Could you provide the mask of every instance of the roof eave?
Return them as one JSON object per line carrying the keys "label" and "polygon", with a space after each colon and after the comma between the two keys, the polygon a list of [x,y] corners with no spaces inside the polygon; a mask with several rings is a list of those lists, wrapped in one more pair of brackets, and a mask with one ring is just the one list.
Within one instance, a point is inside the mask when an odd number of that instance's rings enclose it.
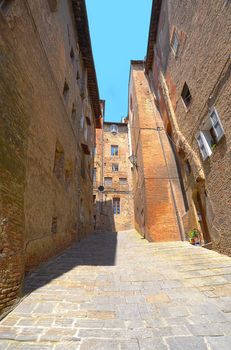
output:
{"label": "roof eave", "polygon": [[72,0],[73,11],[76,24],[79,41],[79,45],[81,52],[84,64],[87,70],[88,76],[88,88],[92,103],[93,110],[96,118],[97,119],[101,117],[101,113],[99,93],[96,73],[93,55],[89,28],[87,12],[85,0]]}
{"label": "roof eave", "polygon": [[151,18],[149,31],[148,44],[146,57],[145,64],[145,72],[148,73],[148,72],[152,67],[153,60],[154,56],[154,48],[157,38],[159,21],[160,17],[162,2],[162,0],[153,0],[152,7]]}

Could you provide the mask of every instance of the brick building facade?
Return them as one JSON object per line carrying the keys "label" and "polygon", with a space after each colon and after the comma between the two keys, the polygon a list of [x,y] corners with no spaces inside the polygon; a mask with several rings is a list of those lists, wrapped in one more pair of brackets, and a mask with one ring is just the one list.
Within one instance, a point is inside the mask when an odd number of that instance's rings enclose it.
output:
{"label": "brick building facade", "polygon": [[[112,232],[127,230],[133,228],[133,205],[132,186],[131,165],[128,158],[129,156],[128,127],[126,123],[114,123],[104,122],[102,128],[96,130],[96,145],[95,154],[94,177],[94,198],[95,208],[94,212],[95,228],[96,231],[114,231]],[[98,189],[100,185],[104,185],[104,191],[101,193]]]}
{"label": "brick building facade", "polygon": [[85,2],[78,0],[69,1],[41,0],[0,1],[0,46],[1,50],[0,65],[0,109],[1,113],[0,144],[1,149],[0,164],[0,312],[5,311],[15,303],[21,292],[22,283],[25,272],[32,269],[40,263],[89,233],[93,227],[92,213],[93,209],[92,192],[93,149],[95,141],[95,128],[101,113],[96,76],[91,46]]}
{"label": "brick building facade", "polygon": [[148,80],[144,72],[144,61],[132,61],[131,68],[129,90],[129,127],[130,131],[132,148],[131,153],[136,159],[133,169],[135,228],[146,238],[151,241],[172,241],[184,239],[183,225],[181,218],[185,210],[180,181],[173,151],[170,143],[163,128],[163,122],[155,104]]}
{"label": "brick building facade", "polygon": [[[231,127],[230,108],[231,86],[230,82],[231,66],[230,52],[231,8],[230,1],[220,0],[212,3],[208,0],[201,2],[183,1],[155,0],[153,3],[147,53],[143,72],[146,76],[155,102],[156,107],[161,116],[166,136],[172,145],[173,149],[177,156],[179,167],[187,197],[188,206],[181,217],[185,232],[197,226],[201,234],[201,242],[223,253],[231,254],[230,218],[231,204]],[[152,156],[153,167],[157,166]]]}

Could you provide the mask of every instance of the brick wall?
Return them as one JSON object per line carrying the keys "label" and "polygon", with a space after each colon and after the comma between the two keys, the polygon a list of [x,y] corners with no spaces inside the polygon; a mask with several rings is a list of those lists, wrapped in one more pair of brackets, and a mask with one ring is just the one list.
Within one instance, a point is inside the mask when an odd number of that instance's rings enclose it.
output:
{"label": "brick wall", "polygon": [[[95,197],[95,210],[96,230],[105,231],[121,231],[133,228],[133,203],[132,188],[131,165],[128,159],[129,155],[128,132],[127,124],[118,123],[114,123],[118,129],[118,133],[114,134],[109,130],[113,123],[104,122],[103,130],[97,129],[96,134],[96,149],[95,166],[96,170]],[[120,198],[120,213],[114,214],[113,209],[113,198]],[[111,145],[118,145],[118,155],[115,156],[111,156]],[[105,190],[103,194],[100,194],[97,189],[100,184],[104,184]],[[118,164],[118,171],[112,171],[112,164]],[[112,178],[112,183],[108,185],[105,181],[105,178]],[[121,179],[126,179],[125,183],[121,183]]]}
{"label": "brick wall", "polygon": [[[189,204],[189,211],[184,220],[186,225],[185,230],[191,229],[196,225],[200,231],[202,243],[212,241],[214,249],[227,254],[231,254],[230,225],[230,193],[231,167],[230,163],[231,145],[230,139],[231,131],[231,123],[229,102],[231,94],[230,75],[231,71],[230,50],[230,30],[231,26],[230,13],[231,9],[230,2],[222,0],[216,1],[211,7],[211,2],[207,0],[202,2],[188,2],[163,0],[160,14],[157,38],[154,53],[153,65],[149,76],[155,88],[155,93],[166,128],[171,130],[174,141],[176,143]],[[207,159],[203,161],[198,146],[196,138],[200,130],[206,130],[210,111],[213,106],[217,109],[225,134]],[[186,108],[181,97],[182,89],[186,81],[192,97],[192,101],[189,108]],[[178,38],[179,46],[176,55],[171,47],[171,40],[174,30]],[[186,161],[190,163],[191,170],[190,174],[186,170]],[[198,221],[197,211],[203,219]]]}
{"label": "brick wall", "polygon": [[[93,209],[92,190],[93,147],[95,142],[95,117],[87,84],[83,87],[83,81],[87,78],[78,44],[76,28],[72,11],[71,2],[60,1],[55,12],[51,11],[48,1],[22,1],[16,0],[11,3],[8,13],[0,13],[0,39],[1,53],[0,64],[1,120],[0,141],[1,145],[0,168],[0,233],[1,237],[0,256],[1,277],[0,312],[6,311],[8,306],[12,305],[20,295],[24,272],[32,269],[40,263],[64,249],[74,241],[82,238],[93,231],[92,213]],[[69,87],[64,91],[65,82]]]}
{"label": "brick wall", "polygon": [[[179,179],[173,152],[166,134],[163,128],[163,122],[155,105],[147,79],[144,73],[144,68],[142,63],[138,63],[132,62],[129,93],[130,95],[129,119],[131,130],[133,154],[137,155],[138,163],[133,172],[133,178],[135,217],[136,228],[151,241],[169,241],[181,239],[180,230],[182,224],[180,216],[185,212]],[[180,214],[177,218],[177,210]]]}

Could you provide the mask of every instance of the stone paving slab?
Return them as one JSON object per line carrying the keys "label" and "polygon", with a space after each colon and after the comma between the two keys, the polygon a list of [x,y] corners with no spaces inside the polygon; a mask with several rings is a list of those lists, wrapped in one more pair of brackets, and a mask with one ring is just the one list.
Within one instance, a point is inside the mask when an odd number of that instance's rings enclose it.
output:
{"label": "stone paving slab", "polygon": [[192,246],[186,242],[150,243],[143,239],[134,231],[93,235],[67,250],[62,254],[44,264],[25,279],[25,298],[7,317],[0,322],[0,350],[64,350],[192,350],[231,350],[231,259],[212,251]]}

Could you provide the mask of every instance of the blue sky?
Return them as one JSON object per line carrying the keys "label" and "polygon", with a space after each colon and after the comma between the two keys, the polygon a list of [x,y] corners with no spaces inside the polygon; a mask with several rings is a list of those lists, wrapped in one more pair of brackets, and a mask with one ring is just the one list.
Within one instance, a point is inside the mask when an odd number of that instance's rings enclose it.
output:
{"label": "blue sky", "polygon": [[128,90],[128,83],[130,64],[130,59],[143,59],[146,54],[149,28],[150,21],[152,0],[86,0],[91,36],[94,57],[99,87],[100,97],[106,100],[106,107],[105,120],[110,121],[120,121],[122,117],[127,116]]}

